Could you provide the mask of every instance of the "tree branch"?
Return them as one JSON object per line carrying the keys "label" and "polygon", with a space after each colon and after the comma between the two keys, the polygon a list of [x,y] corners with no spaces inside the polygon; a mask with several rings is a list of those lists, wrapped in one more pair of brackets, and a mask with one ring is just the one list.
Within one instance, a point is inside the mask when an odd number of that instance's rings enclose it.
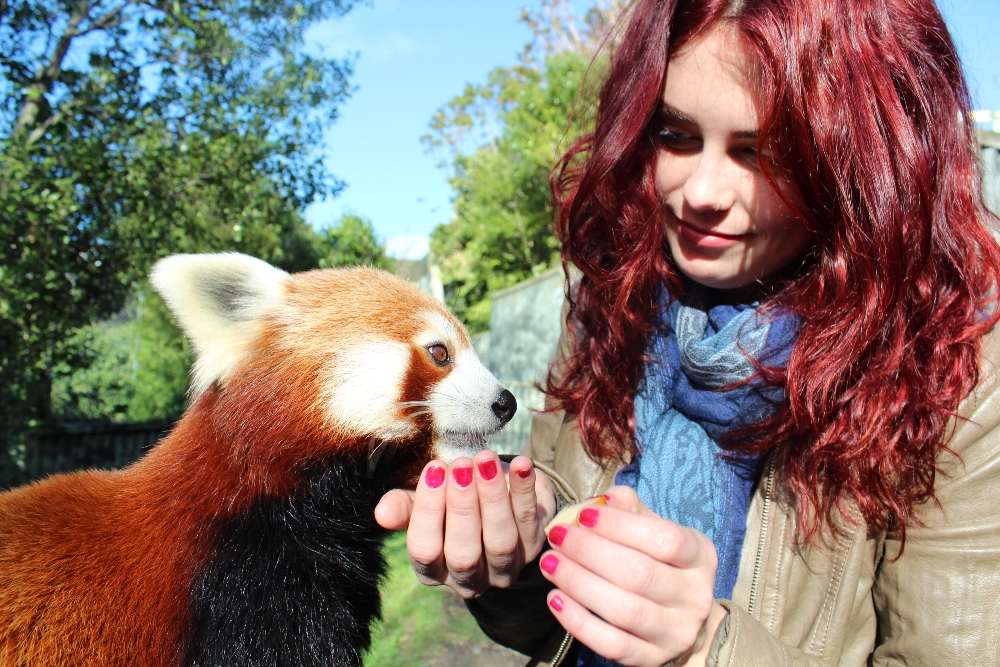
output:
{"label": "tree branch", "polygon": [[[27,129],[36,123],[41,107],[41,98],[52,90],[62,73],[62,66],[73,40],[80,36],[99,30],[105,30],[121,24],[127,18],[124,14],[124,9],[132,0],[127,0],[102,16],[85,28],[80,28],[81,24],[88,19],[91,11],[95,6],[84,0],[71,16],[68,25],[59,38],[52,55],[46,64],[39,67],[30,86],[27,87],[27,99],[17,121],[16,129]],[[36,140],[41,134],[32,133]]]}

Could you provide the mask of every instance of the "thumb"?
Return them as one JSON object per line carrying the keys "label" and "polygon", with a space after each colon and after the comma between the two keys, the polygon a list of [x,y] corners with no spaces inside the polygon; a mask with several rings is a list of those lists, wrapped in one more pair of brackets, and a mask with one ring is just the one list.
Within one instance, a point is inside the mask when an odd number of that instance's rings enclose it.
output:
{"label": "thumb", "polygon": [[390,530],[399,530],[408,527],[414,504],[414,491],[399,489],[393,489],[385,494],[381,499],[375,509],[374,514],[377,523],[384,528]]}
{"label": "thumb", "polygon": [[654,512],[647,507],[638,496],[634,489],[626,486],[613,486],[605,491],[610,506],[644,516],[649,516],[653,517],[657,516]]}

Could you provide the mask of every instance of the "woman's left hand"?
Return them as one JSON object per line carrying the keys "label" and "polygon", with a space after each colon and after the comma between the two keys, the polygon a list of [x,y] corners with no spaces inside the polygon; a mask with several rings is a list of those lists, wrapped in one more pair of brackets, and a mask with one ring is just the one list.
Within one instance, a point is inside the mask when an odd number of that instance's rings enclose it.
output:
{"label": "woman's left hand", "polygon": [[713,598],[718,556],[711,540],[697,531],[660,518],[643,504],[631,488],[615,486],[607,492],[608,504],[586,507],[578,517],[579,526],[555,526],[548,537],[555,550],[544,553],[540,563],[544,575],[558,587],[548,595],[548,604],[563,628],[598,654],[627,666],[703,665],[713,634],[727,613]]}

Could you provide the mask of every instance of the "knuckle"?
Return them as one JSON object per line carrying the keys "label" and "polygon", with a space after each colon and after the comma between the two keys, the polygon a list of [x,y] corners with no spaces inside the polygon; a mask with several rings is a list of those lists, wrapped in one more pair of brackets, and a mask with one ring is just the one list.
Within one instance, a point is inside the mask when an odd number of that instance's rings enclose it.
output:
{"label": "knuckle", "polygon": [[428,576],[419,572],[415,570],[416,577],[419,583],[423,585],[430,586],[438,586],[443,583],[439,579]]}
{"label": "knuckle", "polygon": [[477,588],[471,588],[460,586],[455,589],[463,599],[468,600],[476,599],[481,595],[481,591]]}
{"label": "knuckle", "polygon": [[483,583],[482,578],[468,574],[461,575],[456,575],[452,572],[452,580],[455,582],[453,588],[465,599],[472,599],[479,596],[483,588]]}
{"label": "knuckle", "polygon": [[532,524],[537,522],[538,513],[536,507],[533,505],[519,503],[515,503],[513,510],[515,521],[520,524]]}
{"label": "knuckle", "polygon": [[618,604],[617,619],[616,625],[622,628],[631,630],[640,627],[645,617],[645,611],[643,602],[638,596],[628,595],[623,595]]}
{"label": "knuckle", "polygon": [[661,530],[657,531],[654,551],[656,559],[662,562],[670,562],[674,560],[683,546],[685,538],[682,528],[675,524],[666,524]]}
{"label": "knuckle", "polygon": [[519,540],[517,534],[507,534],[500,536],[491,536],[485,544],[486,552],[494,559],[500,560],[512,558],[517,551],[519,544]]}
{"label": "knuckle", "polygon": [[608,642],[607,653],[606,657],[615,662],[626,662],[630,652],[629,641],[627,637],[617,632],[614,637]]}
{"label": "knuckle", "polygon": [[637,592],[643,592],[652,590],[657,584],[659,579],[657,564],[650,560],[642,559],[630,569],[631,589]]}
{"label": "knuckle", "polygon": [[626,486],[621,486],[616,488],[616,493],[621,495],[622,499],[630,503],[633,503],[639,500],[638,494],[633,488]]}
{"label": "knuckle", "polygon": [[479,559],[470,557],[462,556],[464,557],[454,557],[447,559],[448,569],[452,572],[461,575],[475,571],[478,569]]}
{"label": "knuckle", "polygon": [[701,626],[700,624],[684,623],[677,636],[677,641],[679,645],[685,647],[685,650],[694,646],[697,641]]}
{"label": "knuckle", "polygon": [[515,559],[512,555],[500,558],[495,557],[488,558],[488,561],[490,572],[499,577],[509,577],[513,572],[515,564]]}
{"label": "knuckle", "polygon": [[434,550],[414,547],[409,550],[410,561],[415,570],[426,570],[436,563],[440,557],[440,552]]}

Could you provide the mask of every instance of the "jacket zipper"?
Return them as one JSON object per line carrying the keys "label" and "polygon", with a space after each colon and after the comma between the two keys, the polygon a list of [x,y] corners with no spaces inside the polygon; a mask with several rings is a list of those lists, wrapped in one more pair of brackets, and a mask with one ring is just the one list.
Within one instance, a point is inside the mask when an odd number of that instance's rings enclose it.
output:
{"label": "jacket zipper", "polygon": [[756,617],[755,613],[759,588],[759,580],[762,568],[764,556],[764,551],[769,523],[769,513],[771,502],[773,479],[774,460],[773,456],[768,465],[764,493],[764,501],[761,522],[761,531],[754,565],[748,610],[751,615]]}
{"label": "jacket zipper", "polygon": [[567,632],[563,640],[553,658],[550,662],[551,667],[558,667],[560,664],[572,640],[572,635]]}

